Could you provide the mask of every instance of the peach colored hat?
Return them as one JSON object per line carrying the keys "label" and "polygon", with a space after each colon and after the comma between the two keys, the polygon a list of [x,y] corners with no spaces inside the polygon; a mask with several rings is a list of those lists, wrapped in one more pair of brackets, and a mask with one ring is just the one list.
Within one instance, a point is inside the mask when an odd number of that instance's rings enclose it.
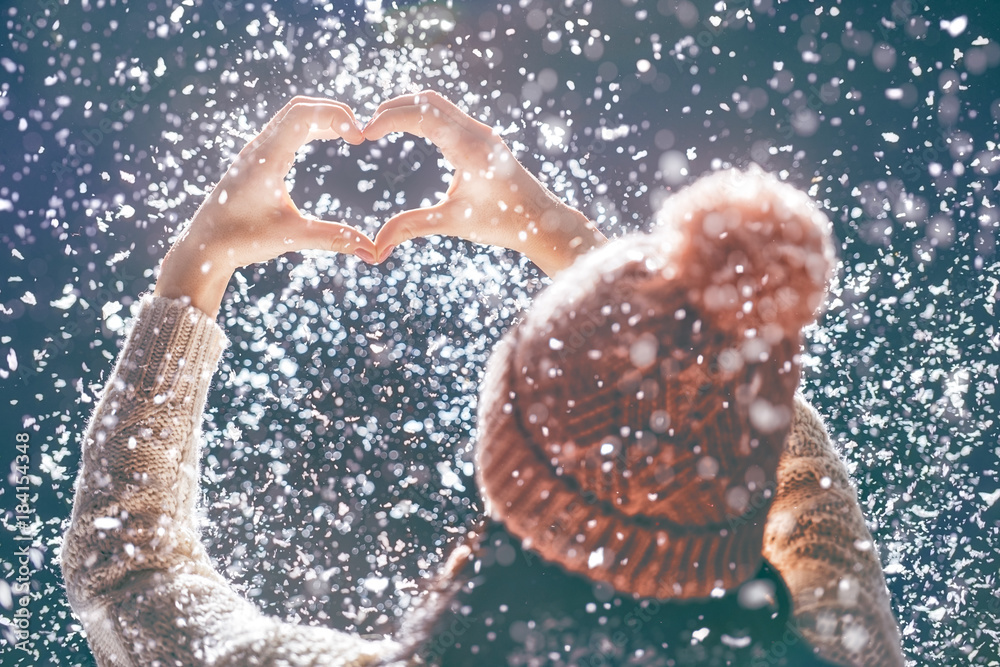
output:
{"label": "peach colored hat", "polygon": [[715,589],[729,589],[754,575],[760,566],[763,531],[779,458],[791,424],[802,327],[812,321],[823,298],[832,262],[828,222],[805,194],[760,171],[731,171],[710,175],[668,200],[653,233],[627,237],[593,252],[562,273],[538,299],[522,323],[508,334],[493,355],[480,396],[477,477],[490,513],[543,558],[622,592],[661,598],[706,597]]}

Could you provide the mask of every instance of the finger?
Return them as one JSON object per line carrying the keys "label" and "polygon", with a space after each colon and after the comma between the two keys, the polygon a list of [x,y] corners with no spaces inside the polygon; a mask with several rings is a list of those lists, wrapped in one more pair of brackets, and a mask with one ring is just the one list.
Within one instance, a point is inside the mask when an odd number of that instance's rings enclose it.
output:
{"label": "finger", "polygon": [[376,117],[385,110],[409,106],[421,106],[432,107],[452,122],[461,126],[468,131],[477,131],[487,133],[493,132],[488,126],[476,120],[456,105],[436,91],[426,90],[414,94],[399,96],[383,103],[377,108],[373,117]]}
{"label": "finger", "polygon": [[388,101],[379,106],[374,117],[364,129],[364,137],[369,140],[379,139],[392,132],[406,132],[427,138],[443,148],[434,134],[446,128],[459,133],[467,133],[469,137],[481,140],[490,136],[493,131],[487,126],[474,119],[441,95],[432,90],[411,95],[401,96]]}
{"label": "finger", "polygon": [[343,138],[353,143],[360,143],[363,139],[360,126],[349,106],[330,100],[318,103],[303,103],[294,105],[283,117],[277,126],[274,133],[267,143],[269,148],[274,144],[274,150],[293,153],[305,143],[317,138]]}
{"label": "finger", "polygon": [[298,224],[300,230],[290,241],[292,246],[286,250],[319,250],[337,252],[348,254],[354,254],[366,261],[372,262],[376,254],[375,245],[370,239],[355,228],[341,223],[329,222],[312,218],[300,217]]}
{"label": "finger", "polygon": [[438,147],[445,158],[455,166],[470,166],[468,158],[482,154],[482,146],[477,137],[472,136],[460,126],[438,116],[431,115],[424,106],[408,106],[386,110],[372,121],[365,129],[364,134],[366,140],[376,140],[394,132],[404,132],[425,138]]}
{"label": "finger", "polygon": [[365,139],[370,141],[380,139],[389,134],[405,132],[426,138],[426,130],[421,123],[423,116],[422,105],[416,104],[411,104],[403,106],[396,107],[380,112],[364,127],[363,132]]}
{"label": "finger", "polygon": [[265,126],[247,146],[246,149],[254,149],[265,143],[270,136],[273,135],[277,127],[290,110],[295,106],[301,104],[325,104],[329,103],[340,104],[346,107],[353,117],[353,113],[348,106],[330,99],[305,96],[294,96],[277,112],[272,117]]}
{"label": "finger", "polygon": [[375,239],[375,251],[378,261],[382,261],[394,247],[406,241],[431,235],[455,235],[454,206],[446,201],[433,206],[402,212],[388,220],[379,231]]}
{"label": "finger", "polygon": [[255,140],[254,152],[256,157],[279,167],[283,174],[294,161],[295,154],[302,146],[313,140],[342,138],[351,143],[356,144],[362,142],[364,138],[351,110],[343,104],[331,101],[324,101],[320,103],[300,103],[295,105],[285,113],[277,124],[262,141]]}

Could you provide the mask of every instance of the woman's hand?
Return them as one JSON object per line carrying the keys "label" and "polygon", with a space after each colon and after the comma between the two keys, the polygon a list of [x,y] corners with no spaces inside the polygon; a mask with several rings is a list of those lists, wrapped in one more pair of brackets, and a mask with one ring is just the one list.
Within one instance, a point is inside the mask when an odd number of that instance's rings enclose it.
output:
{"label": "woman's hand", "polygon": [[382,104],[364,130],[364,139],[377,140],[393,132],[406,132],[426,138],[436,145],[455,169],[449,189],[444,199],[434,206],[399,213],[384,224],[375,239],[378,261],[383,261],[399,243],[419,237],[436,234],[455,236],[479,243],[503,246],[525,254],[546,273],[551,275],[572,264],[576,257],[605,242],[605,238],[583,214],[563,203],[521,166],[501,138],[487,126],[473,119],[435,91],[400,96]]}
{"label": "woman's hand", "polygon": [[355,254],[365,261],[375,261],[375,245],[358,230],[343,224],[327,222],[303,216],[290,198],[284,179],[294,161],[296,151],[308,142],[319,139],[342,139],[352,144],[362,143],[364,137],[351,109],[342,103],[319,98],[295,97],[273,117],[262,131],[245,146],[164,259],[154,294],[167,297],[189,297],[193,305],[212,316],[216,315],[232,272],[240,266],[270,260],[290,251],[312,249]]}

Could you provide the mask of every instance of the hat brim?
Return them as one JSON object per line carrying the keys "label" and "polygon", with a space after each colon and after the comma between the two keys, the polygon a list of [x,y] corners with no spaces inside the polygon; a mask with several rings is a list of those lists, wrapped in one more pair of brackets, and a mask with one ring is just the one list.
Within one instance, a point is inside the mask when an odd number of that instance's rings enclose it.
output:
{"label": "hat brim", "polygon": [[500,521],[530,549],[544,559],[592,580],[606,582],[619,592],[661,599],[707,598],[716,590],[733,588],[756,574],[762,563],[761,554],[766,510],[740,516],[721,525],[679,526],[660,519],[626,515],[607,502],[579,488],[572,477],[556,474],[539,447],[534,445],[525,429],[511,381],[516,369],[512,359],[518,333],[516,329],[495,349],[482,389],[479,406],[479,430],[476,457],[477,479],[491,517]]}

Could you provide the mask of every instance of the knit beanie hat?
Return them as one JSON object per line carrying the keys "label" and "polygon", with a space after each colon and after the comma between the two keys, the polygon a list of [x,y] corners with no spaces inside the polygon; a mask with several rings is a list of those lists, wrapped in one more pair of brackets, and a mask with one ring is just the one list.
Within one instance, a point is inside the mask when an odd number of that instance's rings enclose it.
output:
{"label": "knit beanie hat", "polygon": [[622,592],[663,599],[705,597],[743,582],[759,570],[764,526],[776,478],[776,468],[793,416],[793,395],[799,380],[798,354],[802,327],[811,322],[822,301],[832,263],[828,221],[805,194],[756,169],[724,171],[704,178],[666,201],[653,233],[626,237],[594,251],[563,272],[494,351],[484,382],[478,410],[477,475],[488,513],[544,559]]}

